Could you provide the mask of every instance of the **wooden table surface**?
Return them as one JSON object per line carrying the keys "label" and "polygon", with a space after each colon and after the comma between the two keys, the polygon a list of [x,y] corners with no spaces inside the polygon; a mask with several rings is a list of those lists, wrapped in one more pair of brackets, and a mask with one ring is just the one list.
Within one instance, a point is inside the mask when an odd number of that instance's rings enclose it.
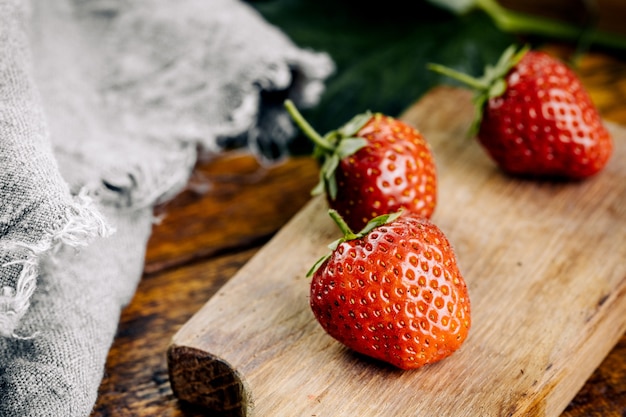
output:
{"label": "wooden table surface", "polygon": [[[185,417],[209,415],[201,410],[177,401],[169,386],[166,353],[171,337],[229,278],[255,254],[258,249],[310,199],[309,191],[317,181],[317,166],[309,157],[294,157],[273,166],[262,166],[251,156],[243,152],[233,152],[199,163],[186,190],[169,203],[156,209],[156,215],[163,219],[155,228],[146,253],[145,272],[134,298],[123,312],[117,335],[109,355],[97,403],[91,416],[140,416]],[[625,334],[565,410],[561,417],[601,416],[606,417],[626,417],[626,336]],[[606,119],[626,126],[626,59],[598,52],[583,55],[576,69],[602,114]],[[555,46],[548,51],[563,56],[569,51]]]}

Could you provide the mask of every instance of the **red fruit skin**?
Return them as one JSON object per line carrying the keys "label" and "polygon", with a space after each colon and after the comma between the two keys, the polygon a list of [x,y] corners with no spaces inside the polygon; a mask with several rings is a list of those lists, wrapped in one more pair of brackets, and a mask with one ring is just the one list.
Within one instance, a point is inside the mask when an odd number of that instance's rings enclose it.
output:
{"label": "red fruit skin", "polygon": [[325,331],[335,339],[357,352],[389,363],[401,369],[415,369],[447,357],[460,348],[467,336],[471,325],[469,296],[466,284],[459,271],[452,248],[443,233],[427,220],[407,213],[392,223],[378,227],[363,238],[343,242],[312,276],[310,305],[315,316]]}
{"label": "red fruit skin", "polygon": [[576,75],[560,61],[540,51],[528,51],[506,77],[507,89],[503,95],[488,100],[478,134],[479,141],[504,172],[515,175],[583,179],[600,171],[609,159],[613,149],[612,140],[589,96]]}
{"label": "red fruit skin", "polygon": [[398,211],[401,207],[424,218],[430,218],[434,211],[437,199],[437,182],[435,162],[428,143],[415,128],[397,119],[376,113],[359,131],[355,136],[365,138],[369,143],[352,155],[342,159],[336,172],[338,191],[336,199],[327,198],[330,207],[339,212],[351,229],[357,231],[362,229],[368,221],[377,216]]}

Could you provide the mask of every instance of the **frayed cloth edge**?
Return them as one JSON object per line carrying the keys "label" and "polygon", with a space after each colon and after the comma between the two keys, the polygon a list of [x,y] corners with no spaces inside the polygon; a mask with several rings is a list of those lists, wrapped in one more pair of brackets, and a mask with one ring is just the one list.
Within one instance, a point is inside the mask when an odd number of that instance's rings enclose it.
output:
{"label": "frayed cloth edge", "polygon": [[65,221],[60,229],[46,233],[42,239],[35,244],[12,241],[3,243],[0,249],[7,250],[14,248],[26,249],[28,254],[26,258],[5,263],[2,267],[17,264],[23,265],[15,288],[7,286],[0,288],[0,337],[15,338],[24,338],[23,336],[17,335],[15,331],[30,304],[30,299],[35,290],[37,277],[39,273],[39,262],[44,255],[53,258],[63,246],[79,247],[88,245],[92,239],[98,236],[105,237],[111,235],[114,231],[94,205],[93,201],[86,191],[82,190],[74,199],[74,203],[66,209]]}

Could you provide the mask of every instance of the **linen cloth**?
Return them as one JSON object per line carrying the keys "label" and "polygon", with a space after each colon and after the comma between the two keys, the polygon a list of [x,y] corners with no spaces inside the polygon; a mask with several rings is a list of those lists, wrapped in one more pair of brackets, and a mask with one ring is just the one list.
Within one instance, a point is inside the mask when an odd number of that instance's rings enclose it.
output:
{"label": "linen cloth", "polygon": [[261,158],[280,157],[296,131],[282,107],[283,99],[290,98],[302,109],[316,104],[334,64],[326,54],[302,49],[261,18],[248,4],[233,0],[0,0],[0,416],[87,416],[94,405],[108,349],[113,341],[121,309],[131,298],[142,272],[145,248],[152,226],[152,208],[183,189],[200,152],[217,153],[233,147],[247,147]]}

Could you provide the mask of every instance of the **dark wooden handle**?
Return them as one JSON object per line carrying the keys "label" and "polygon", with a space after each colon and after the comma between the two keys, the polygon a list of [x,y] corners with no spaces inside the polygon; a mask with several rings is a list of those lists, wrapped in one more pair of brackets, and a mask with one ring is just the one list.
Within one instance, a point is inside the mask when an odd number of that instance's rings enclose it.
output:
{"label": "dark wooden handle", "polygon": [[171,345],[168,350],[168,362],[170,383],[175,396],[184,401],[201,406],[213,411],[218,417],[243,417],[247,415],[246,408],[247,400],[243,382],[240,376],[229,364],[221,359],[201,350],[183,346]]}

